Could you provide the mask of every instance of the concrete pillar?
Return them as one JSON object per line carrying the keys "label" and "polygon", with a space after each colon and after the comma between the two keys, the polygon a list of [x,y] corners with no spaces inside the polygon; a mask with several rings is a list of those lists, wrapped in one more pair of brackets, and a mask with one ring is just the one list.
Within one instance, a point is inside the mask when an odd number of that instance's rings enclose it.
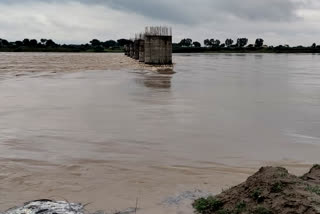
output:
{"label": "concrete pillar", "polygon": [[145,40],[139,40],[139,62],[144,62],[145,60]]}
{"label": "concrete pillar", "polygon": [[137,60],[139,60],[139,40],[136,39],[134,42],[134,57],[133,58]]}
{"label": "concrete pillar", "polygon": [[129,55],[132,59],[134,56],[134,47],[133,43],[130,43],[130,47],[129,45],[130,49],[130,51]]}
{"label": "concrete pillar", "polygon": [[128,45],[124,45],[124,52],[127,57],[129,54],[128,48],[129,49]]}
{"label": "concrete pillar", "polygon": [[172,64],[172,36],[164,36],[146,35],[145,38],[145,63],[148,64],[157,64],[161,65],[168,64]]}

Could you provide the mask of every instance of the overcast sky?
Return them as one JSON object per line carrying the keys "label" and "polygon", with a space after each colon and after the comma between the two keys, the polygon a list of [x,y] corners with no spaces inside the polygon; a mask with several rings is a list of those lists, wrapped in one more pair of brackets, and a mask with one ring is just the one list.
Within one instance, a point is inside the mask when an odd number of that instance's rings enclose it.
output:
{"label": "overcast sky", "polygon": [[173,27],[174,41],[179,41],[183,38],[189,37],[202,43],[204,39],[209,38],[219,39],[224,42],[226,38],[232,38],[245,37],[249,38],[249,43],[253,43],[256,38],[263,38],[266,44],[310,45],[315,42],[320,44],[320,0],[0,0],[0,37],[13,41],[28,38],[50,38],[59,43],[85,43],[94,38],[104,41],[110,39],[128,38],[136,32],[143,31],[145,26],[156,25],[165,25]]}

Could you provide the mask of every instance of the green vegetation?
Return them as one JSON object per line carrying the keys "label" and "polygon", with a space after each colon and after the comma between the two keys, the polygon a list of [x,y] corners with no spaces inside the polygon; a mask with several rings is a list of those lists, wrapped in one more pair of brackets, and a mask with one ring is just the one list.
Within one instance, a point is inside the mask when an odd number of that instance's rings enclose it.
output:
{"label": "green vegetation", "polygon": [[38,41],[34,39],[28,40],[30,39],[25,39],[21,41],[10,42],[4,39],[0,39],[0,52],[122,52],[124,45],[128,44],[132,41],[124,39],[120,39],[116,41],[112,40],[108,40],[104,42],[100,41],[96,39],[91,40],[89,43],[76,45],[77,44],[56,44],[53,40],[49,39],[42,39]]}
{"label": "green vegetation", "polygon": [[312,186],[308,185],[306,189],[308,191],[316,194],[320,196],[320,186]]}
{"label": "green vegetation", "polygon": [[235,210],[232,212],[235,214],[240,214],[245,211],[246,211],[247,207],[247,204],[244,202],[239,202],[236,206]]}
{"label": "green vegetation", "polygon": [[194,209],[200,214],[239,214],[243,213],[258,214],[274,214],[269,210],[264,207],[260,206],[259,206],[253,209],[248,209],[247,203],[243,201],[236,204],[235,208],[231,210],[223,209],[224,203],[218,199],[211,196],[207,198],[201,198],[195,201],[193,204]]}
{"label": "green vegetation", "polygon": [[195,201],[193,204],[194,209],[200,214],[214,214],[212,213],[219,214],[240,214],[246,211],[247,209],[247,204],[243,201],[238,203],[235,208],[231,211],[224,209],[223,210],[224,203],[218,199],[211,196],[207,197],[209,198],[201,198]]}
{"label": "green vegetation", "polygon": [[[177,43],[173,43],[173,52],[176,53],[320,53],[320,46],[314,43],[309,47],[298,46],[294,47],[290,47],[289,45],[269,46],[264,45],[264,40],[261,38],[257,38],[254,44],[248,44],[249,40],[246,38],[238,38],[235,42],[230,37],[223,42],[218,39],[210,38],[212,39],[205,39],[203,48],[199,41],[194,41],[190,38],[186,38]],[[101,41],[96,38],[85,44],[58,44],[51,39],[42,39],[38,41],[35,39],[24,39],[21,41],[10,42],[7,40],[0,38],[0,52],[123,52],[124,46],[130,44],[130,40],[125,39]]]}
{"label": "green vegetation", "polygon": [[261,38],[257,38],[254,44],[248,44],[249,40],[246,38],[238,38],[235,43],[231,38],[226,39],[223,44],[219,39],[205,39],[203,43],[205,47],[201,47],[201,45],[198,41],[192,42],[192,39],[188,38],[184,38],[178,43],[173,43],[173,52],[178,53],[238,53],[320,53],[320,46],[314,43],[309,47],[300,46],[292,47],[288,45],[270,46],[264,45],[264,40]]}
{"label": "green vegetation", "polygon": [[311,170],[314,169],[320,169],[320,165],[319,164],[315,164],[315,166],[314,164]]}
{"label": "green vegetation", "polygon": [[263,201],[263,197],[261,196],[262,192],[262,190],[258,188],[252,192],[251,196],[256,202],[261,203]]}
{"label": "green vegetation", "polygon": [[282,192],[285,186],[286,185],[280,182],[277,182],[273,184],[271,188],[271,192],[274,193],[278,193]]}
{"label": "green vegetation", "polygon": [[[197,200],[193,203],[193,206],[198,213],[203,214],[210,214],[219,211],[221,211],[222,206],[223,208],[224,203],[220,201],[221,200],[215,198],[211,196],[207,197],[209,198],[201,198]],[[219,213],[221,214],[221,212]]]}

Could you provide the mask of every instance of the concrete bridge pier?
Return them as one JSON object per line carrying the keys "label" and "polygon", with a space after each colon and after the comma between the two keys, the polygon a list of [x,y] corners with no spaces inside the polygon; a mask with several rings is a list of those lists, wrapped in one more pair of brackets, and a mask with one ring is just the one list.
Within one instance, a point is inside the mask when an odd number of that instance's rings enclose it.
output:
{"label": "concrete bridge pier", "polygon": [[132,57],[136,60],[139,60],[139,40],[136,39],[134,42],[134,57]]}
{"label": "concrete bridge pier", "polygon": [[157,64],[161,65],[172,64],[172,36],[164,36],[146,35],[145,38],[145,63],[148,64]]}
{"label": "concrete bridge pier", "polygon": [[138,60],[147,64],[162,65],[172,65],[172,29],[167,27],[146,27],[145,32],[146,33],[136,34],[135,40],[130,40],[132,41],[128,46],[128,55],[132,58]]}
{"label": "concrete bridge pier", "polygon": [[130,52],[129,53],[129,57],[133,58],[134,56],[134,44],[132,43],[131,42],[129,46]]}
{"label": "concrete bridge pier", "polygon": [[145,40],[141,40],[143,39],[139,40],[139,62],[144,62],[145,60]]}

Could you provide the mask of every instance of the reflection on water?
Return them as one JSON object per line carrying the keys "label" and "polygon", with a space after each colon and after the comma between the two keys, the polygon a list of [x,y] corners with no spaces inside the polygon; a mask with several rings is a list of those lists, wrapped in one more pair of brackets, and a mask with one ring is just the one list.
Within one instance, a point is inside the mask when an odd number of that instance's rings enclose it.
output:
{"label": "reflection on water", "polygon": [[161,74],[154,72],[143,72],[140,74],[144,77],[140,78],[137,78],[136,82],[145,86],[145,87],[154,88],[160,88],[167,89],[171,88],[171,83],[172,75],[162,74]]}

